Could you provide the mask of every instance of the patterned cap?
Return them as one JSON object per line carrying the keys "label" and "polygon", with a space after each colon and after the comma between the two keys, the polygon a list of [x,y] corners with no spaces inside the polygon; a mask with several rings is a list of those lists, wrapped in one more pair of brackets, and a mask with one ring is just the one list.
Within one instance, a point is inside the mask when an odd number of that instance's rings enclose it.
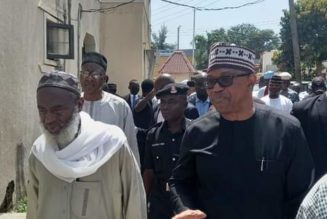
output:
{"label": "patterned cap", "polygon": [[209,58],[208,68],[208,72],[218,68],[231,68],[253,73],[255,72],[255,66],[254,61],[256,56],[254,52],[246,48],[241,47],[233,45],[228,45],[220,43],[216,43],[211,46],[211,48]]}
{"label": "patterned cap", "polygon": [[281,85],[282,84],[282,80],[280,76],[278,75],[273,75],[271,79],[270,80],[271,85],[272,84]]}
{"label": "patterned cap", "polygon": [[78,81],[76,77],[74,75],[60,71],[54,71],[52,72],[44,73],[44,74],[39,81],[37,89],[38,90],[45,87],[55,87],[64,89],[72,92],[78,96],[79,98],[80,94],[80,91],[78,87]]}
{"label": "patterned cap", "polygon": [[90,53],[86,53],[83,57],[82,61],[82,65],[88,63],[95,63],[101,66],[106,72],[107,68],[107,60],[102,54],[95,52],[88,52]]}
{"label": "patterned cap", "polygon": [[156,95],[157,98],[160,98],[164,96],[171,95],[187,95],[187,92],[189,88],[187,85],[180,83],[171,83],[169,84],[168,84],[158,91]]}

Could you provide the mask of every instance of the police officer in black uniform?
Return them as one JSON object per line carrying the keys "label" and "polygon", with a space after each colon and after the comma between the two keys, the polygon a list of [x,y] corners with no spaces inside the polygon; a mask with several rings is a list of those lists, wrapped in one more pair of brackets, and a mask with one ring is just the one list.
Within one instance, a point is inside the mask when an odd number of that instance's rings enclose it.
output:
{"label": "police officer in black uniform", "polygon": [[185,129],[191,121],[184,117],[184,112],[187,105],[187,94],[188,86],[183,84],[176,83],[172,83],[167,85],[157,92],[156,96],[160,101],[160,109],[164,118],[164,122],[159,123],[149,130],[146,140],[144,166],[144,170],[143,177],[145,188],[147,194],[149,206],[149,210],[148,219],[169,219],[174,215],[170,200],[170,191],[167,183],[175,166],[179,156],[179,150],[181,142]]}

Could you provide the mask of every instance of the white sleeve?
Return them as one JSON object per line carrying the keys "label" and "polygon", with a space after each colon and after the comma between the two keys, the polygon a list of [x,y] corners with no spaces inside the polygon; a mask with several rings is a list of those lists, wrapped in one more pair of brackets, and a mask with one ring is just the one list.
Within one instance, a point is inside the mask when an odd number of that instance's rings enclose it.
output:
{"label": "white sleeve", "polygon": [[137,141],[136,134],[136,130],[133,118],[132,112],[130,108],[126,102],[125,103],[124,105],[125,111],[123,118],[124,118],[124,128],[123,130],[127,138],[128,144],[130,147],[136,159],[139,166],[140,166],[140,159]]}

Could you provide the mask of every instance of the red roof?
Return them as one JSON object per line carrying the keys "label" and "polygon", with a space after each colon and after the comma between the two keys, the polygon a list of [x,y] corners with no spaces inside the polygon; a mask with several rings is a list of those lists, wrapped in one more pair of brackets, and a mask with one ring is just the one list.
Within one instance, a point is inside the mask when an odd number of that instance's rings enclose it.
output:
{"label": "red roof", "polygon": [[183,73],[192,73],[196,72],[195,68],[193,67],[191,63],[188,59],[183,51],[175,51],[160,68],[159,73],[159,74],[164,73],[174,74]]}

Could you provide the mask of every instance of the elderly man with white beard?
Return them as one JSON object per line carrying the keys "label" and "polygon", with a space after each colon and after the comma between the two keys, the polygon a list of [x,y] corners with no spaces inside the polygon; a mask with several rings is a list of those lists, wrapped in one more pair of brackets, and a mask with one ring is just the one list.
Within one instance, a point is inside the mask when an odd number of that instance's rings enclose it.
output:
{"label": "elderly man with white beard", "polygon": [[28,202],[27,219],[73,219],[81,218],[142,219],[146,218],[145,195],[142,180],[137,163],[129,147],[125,136],[121,129],[115,126],[94,121],[88,114],[81,112],[83,100],[80,96],[77,79],[72,75],[62,72],[51,72],[43,75],[39,82],[37,90],[37,103],[43,134],[34,142],[29,159]]}

